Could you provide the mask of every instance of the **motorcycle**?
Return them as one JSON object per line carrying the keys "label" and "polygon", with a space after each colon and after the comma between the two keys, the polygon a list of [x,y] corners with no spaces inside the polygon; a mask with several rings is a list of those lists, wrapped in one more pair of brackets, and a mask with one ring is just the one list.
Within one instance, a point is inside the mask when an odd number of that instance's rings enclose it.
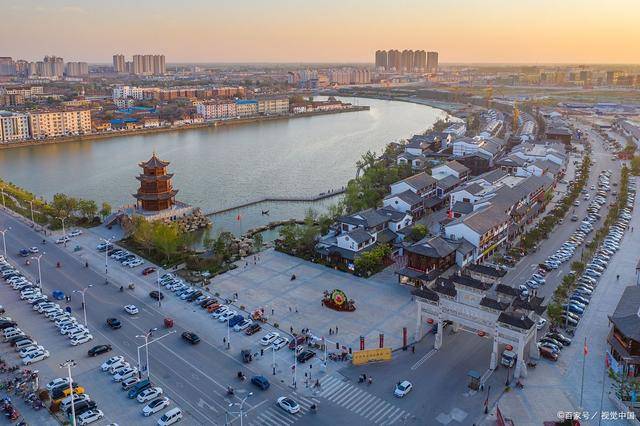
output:
{"label": "motorcycle", "polygon": [[228,387],[227,391],[227,395],[233,396],[235,393],[234,389],[232,387]]}
{"label": "motorcycle", "polygon": [[241,381],[245,381],[246,377],[242,372],[238,372],[237,375],[238,379]]}

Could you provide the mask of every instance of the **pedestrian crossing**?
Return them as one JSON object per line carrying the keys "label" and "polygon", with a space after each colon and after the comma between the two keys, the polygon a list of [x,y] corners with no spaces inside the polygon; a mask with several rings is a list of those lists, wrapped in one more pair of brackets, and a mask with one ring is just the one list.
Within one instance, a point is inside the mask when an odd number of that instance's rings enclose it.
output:
{"label": "pedestrian crossing", "polygon": [[321,380],[321,390],[318,396],[326,399],[339,406],[365,418],[368,424],[391,425],[407,417],[409,413],[378,397],[366,391],[366,387],[360,386],[354,386],[351,382],[346,382],[341,378],[333,376],[329,376]]}
{"label": "pedestrian crossing", "polygon": [[313,397],[304,397],[298,394],[292,394],[288,396],[296,401],[300,407],[300,411],[294,415],[285,411],[278,406],[274,404],[271,405],[266,408],[260,408],[258,413],[249,424],[249,426],[284,426],[291,425],[297,421],[303,416],[310,411],[310,406],[313,404],[319,405],[319,400]]}

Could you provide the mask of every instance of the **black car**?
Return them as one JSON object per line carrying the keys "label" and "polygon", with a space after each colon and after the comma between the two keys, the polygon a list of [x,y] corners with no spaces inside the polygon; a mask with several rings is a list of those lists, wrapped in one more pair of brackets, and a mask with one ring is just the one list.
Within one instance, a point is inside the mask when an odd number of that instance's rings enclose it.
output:
{"label": "black car", "polygon": [[15,343],[21,340],[29,339],[33,339],[30,336],[25,334],[26,335],[21,335],[15,336],[5,341],[11,344],[11,346],[15,346]]}
{"label": "black car", "polygon": [[205,309],[209,306],[215,303],[217,303],[217,300],[212,298],[211,299],[207,299],[202,302],[201,302],[200,306]]}
{"label": "black car", "polygon": [[[84,401],[77,402],[74,404],[74,408],[76,416],[77,416],[87,411],[95,409],[98,405],[93,401],[88,400],[84,400]],[[67,415],[71,415],[72,413],[72,409],[70,405],[67,409]]]}
{"label": "black car", "polygon": [[111,328],[113,329],[117,329],[121,328],[122,325],[120,321],[116,318],[108,318],[106,321],[107,325]]}
{"label": "black car", "polygon": [[17,323],[12,321],[1,321],[0,324],[0,330],[4,330],[4,329],[17,326]]}
{"label": "black car", "polygon": [[196,291],[188,297],[187,297],[186,301],[188,302],[192,302],[198,298],[199,297],[203,295],[204,294],[200,291]]}
{"label": "black car", "polygon": [[112,350],[112,346],[110,345],[105,344],[103,345],[99,345],[95,346],[89,350],[88,351],[88,356],[93,357],[108,352]]}
{"label": "black car", "polygon": [[164,298],[164,294],[161,292],[154,290],[149,293],[149,295],[152,299],[157,300],[163,300]]}
{"label": "black car", "polygon": [[303,363],[313,358],[316,354],[316,353],[310,350],[305,350],[297,356],[297,360],[299,363]]}
{"label": "black car", "polygon": [[245,330],[245,334],[248,335],[252,335],[256,333],[261,330],[261,328],[260,324],[256,323],[252,323],[252,324],[248,326]]}
{"label": "black car", "polygon": [[193,345],[194,344],[200,343],[200,339],[198,335],[192,332],[186,331],[182,333],[182,338],[184,339]]}
{"label": "black car", "polygon": [[[62,384],[50,390],[51,399],[54,400],[60,399],[66,396],[65,391],[68,391],[70,385],[66,384]],[[74,381],[72,386],[73,386],[74,391],[80,385]]]}

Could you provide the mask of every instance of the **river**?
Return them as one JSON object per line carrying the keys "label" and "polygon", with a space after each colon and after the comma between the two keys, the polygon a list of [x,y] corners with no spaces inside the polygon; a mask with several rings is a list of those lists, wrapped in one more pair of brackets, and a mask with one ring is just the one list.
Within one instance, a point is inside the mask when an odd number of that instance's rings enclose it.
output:
{"label": "river", "polygon": [[[74,142],[6,150],[0,150],[0,177],[49,199],[58,191],[74,196],[110,202],[114,207],[134,202],[132,195],[137,189],[138,162],[147,160],[155,149],[160,158],[170,161],[170,172],[174,173],[174,187],[179,189],[177,199],[199,207],[204,211],[215,211],[269,196],[296,196],[307,197],[343,187],[356,173],[355,163],[368,149],[380,153],[389,142],[401,140],[428,128],[438,119],[446,116],[445,112],[427,106],[404,102],[365,99],[343,98],[347,102],[371,106],[370,110],[222,127]],[[215,232],[224,229],[237,233],[273,220],[303,217],[306,210],[312,208],[321,212],[336,199],[313,203],[268,203],[213,216]],[[269,210],[269,216],[263,216],[260,210]]]}

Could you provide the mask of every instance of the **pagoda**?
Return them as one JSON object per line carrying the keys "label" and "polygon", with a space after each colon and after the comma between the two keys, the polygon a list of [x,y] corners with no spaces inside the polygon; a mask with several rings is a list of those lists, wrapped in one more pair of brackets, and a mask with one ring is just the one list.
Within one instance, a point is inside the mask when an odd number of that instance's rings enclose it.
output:
{"label": "pagoda", "polygon": [[148,161],[139,163],[139,165],[144,171],[136,178],[140,181],[140,186],[136,194],[132,194],[137,200],[137,209],[148,212],[158,212],[172,208],[176,204],[175,197],[179,190],[173,189],[172,182],[173,174],[167,172],[167,168],[170,162],[159,159],[154,151],[152,156]]}

